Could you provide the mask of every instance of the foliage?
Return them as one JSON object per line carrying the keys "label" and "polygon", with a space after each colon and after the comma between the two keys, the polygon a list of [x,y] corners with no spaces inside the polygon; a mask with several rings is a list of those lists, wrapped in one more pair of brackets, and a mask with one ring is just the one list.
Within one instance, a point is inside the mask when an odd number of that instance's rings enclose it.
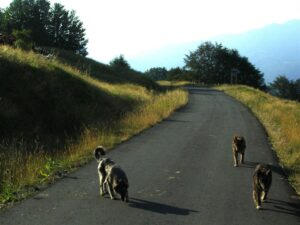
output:
{"label": "foliage", "polygon": [[191,73],[183,68],[178,67],[167,70],[166,68],[162,67],[155,67],[148,70],[144,73],[145,76],[151,78],[151,79],[156,81],[163,80],[167,80],[172,81],[179,80],[192,81]]}
{"label": "foliage", "polygon": [[279,75],[270,85],[271,93],[272,93],[276,96],[292,100],[296,100],[300,101],[300,79],[296,80],[297,81],[289,80],[286,76],[282,75]]}
{"label": "foliage", "polygon": [[186,71],[183,69],[179,67],[175,67],[177,68],[172,68],[168,71],[167,75],[167,79],[170,80],[188,80],[188,78],[186,76]]}
{"label": "foliage", "polygon": [[250,63],[246,57],[241,57],[237,50],[228,49],[217,43],[213,44],[210,42],[205,42],[198,47],[195,51],[189,53],[184,59],[185,63],[185,68],[191,72],[194,81],[203,82],[208,84],[225,83],[232,83],[232,70],[238,70],[237,83],[242,84],[246,84],[254,87],[263,88],[264,84],[263,74],[256,68]]}
{"label": "foliage", "polygon": [[14,30],[13,33],[12,33],[16,40],[14,44],[17,48],[19,48],[23,50],[31,50],[32,48],[32,44],[31,31],[29,30]]}
{"label": "foliage", "polygon": [[129,64],[126,60],[123,55],[119,55],[121,56],[115,58],[112,60],[111,60],[109,64],[114,71],[118,73],[121,73],[125,71],[129,71],[131,69]]}
{"label": "foliage", "polygon": [[11,34],[15,30],[31,30],[32,41],[35,46],[47,46],[65,49],[72,51],[83,56],[87,55],[86,47],[87,43],[85,36],[85,30],[82,23],[76,15],[74,11],[67,11],[63,5],[56,3],[52,8],[48,0],[13,0],[11,4],[4,10],[0,14],[0,27],[3,33]]}
{"label": "foliage", "polygon": [[152,79],[153,80],[157,81],[160,80],[166,80],[167,78],[167,74],[168,72],[166,68],[164,67],[153,67],[155,68],[151,68],[144,73],[144,75]]}
{"label": "foliage", "polygon": [[0,34],[3,32],[4,28],[4,21],[3,23],[4,19],[4,13],[3,9],[0,8]]}

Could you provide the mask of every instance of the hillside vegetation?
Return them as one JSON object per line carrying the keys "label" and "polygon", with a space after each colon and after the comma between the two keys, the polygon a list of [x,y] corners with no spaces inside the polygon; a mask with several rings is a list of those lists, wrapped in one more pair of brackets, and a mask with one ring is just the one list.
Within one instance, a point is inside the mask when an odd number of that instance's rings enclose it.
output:
{"label": "hillside vegetation", "polygon": [[109,66],[68,52],[55,50],[52,58],[30,52],[26,52],[6,46],[0,46],[0,178],[0,204],[16,200],[27,196],[28,187],[40,185],[51,181],[56,177],[81,164],[92,157],[92,152],[95,146],[100,145],[110,148],[124,140],[168,116],[171,112],[187,103],[187,93],[181,89],[166,90],[137,72],[131,69],[118,74]]}
{"label": "hillside vegetation", "polygon": [[246,86],[229,86],[223,85],[215,88],[224,91],[240,101],[250,108],[264,126],[269,136],[270,141],[279,159],[279,161],[289,178],[289,180],[299,194],[300,192],[300,133],[299,135],[300,127],[300,104],[294,101],[285,100],[275,97],[253,88]]}

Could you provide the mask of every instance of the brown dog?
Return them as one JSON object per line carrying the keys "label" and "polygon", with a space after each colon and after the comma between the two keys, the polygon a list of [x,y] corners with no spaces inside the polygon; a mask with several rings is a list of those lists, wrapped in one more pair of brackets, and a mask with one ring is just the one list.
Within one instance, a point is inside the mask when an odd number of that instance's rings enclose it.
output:
{"label": "brown dog", "polygon": [[267,197],[267,195],[271,186],[272,180],[272,172],[269,166],[268,165],[258,164],[255,169],[253,175],[253,198],[255,205],[257,209],[261,209],[261,201],[265,201]]}
{"label": "brown dog", "polygon": [[246,146],[246,142],[244,137],[242,136],[234,135],[232,141],[232,147],[234,162],[234,166],[237,167],[238,165],[238,154],[241,154],[240,163],[243,164],[244,162],[244,158]]}

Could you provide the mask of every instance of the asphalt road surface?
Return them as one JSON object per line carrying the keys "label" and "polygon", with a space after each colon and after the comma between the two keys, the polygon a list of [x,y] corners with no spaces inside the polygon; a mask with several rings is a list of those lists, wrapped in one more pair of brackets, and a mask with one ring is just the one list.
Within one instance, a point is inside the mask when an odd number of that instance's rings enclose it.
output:
{"label": "asphalt road surface", "polygon": [[[99,196],[97,168],[96,161],[93,161],[79,170],[31,198],[0,214],[0,225],[8,225],[128,225],[138,224],[182,225],[186,224],[209,225],[260,225],[264,224],[277,225],[289,225],[300,224],[300,205],[292,189],[288,184],[279,166],[267,140],[266,135],[262,127],[246,107],[221,92],[208,89],[190,88],[190,104],[175,113],[169,118],[118,146],[107,154],[126,171],[130,184],[129,193],[130,203]],[[263,203],[263,210],[256,210],[252,198],[252,173],[257,162],[270,163],[273,171],[273,182],[267,203]],[[244,135],[247,142],[245,165],[237,168],[233,167],[233,160],[231,150],[231,137],[236,133]]]}

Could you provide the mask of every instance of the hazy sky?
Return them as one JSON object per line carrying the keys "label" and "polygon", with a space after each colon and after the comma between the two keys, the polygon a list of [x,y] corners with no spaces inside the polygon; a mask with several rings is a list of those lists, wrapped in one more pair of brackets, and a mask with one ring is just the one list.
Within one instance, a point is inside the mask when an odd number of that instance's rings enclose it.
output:
{"label": "hazy sky", "polygon": [[[236,0],[126,0],[50,0],[51,3],[58,2],[62,4],[69,10],[74,9],[86,28],[86,35],[89,40],[88,47],[89,57],[93,58],[104,63],[108,62],[113,58],[121,54],[128,58],[137,57],[155,49],[168,45],[204,39],[218,35],[240,33],[265,26],[274,23],[282,23],[292,19],[300,19],[300,0],[252,0],[250,1]],[[11,0],[0,0],[0,7],[4,8],[8,6]]]}

